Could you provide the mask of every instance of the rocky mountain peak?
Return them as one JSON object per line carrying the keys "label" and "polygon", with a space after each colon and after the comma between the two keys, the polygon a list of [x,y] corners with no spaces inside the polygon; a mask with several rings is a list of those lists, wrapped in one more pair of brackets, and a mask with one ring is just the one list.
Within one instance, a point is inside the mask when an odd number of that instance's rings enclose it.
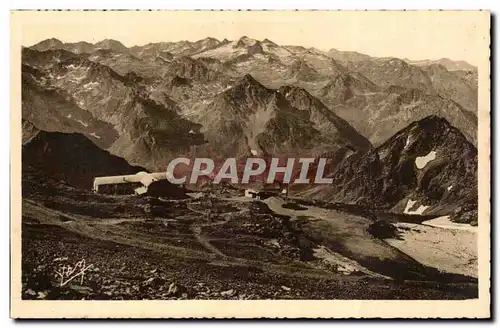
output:
{"label": "rocky mountain peak", "polygon": [[[450,123],[445,118],[435,115],[431,115],[424,118],[414,123],[418,125],[418,127],[426,131],[433,132],[438,132],[442,133],[451,129],[452,127]],[[455,129],[457,132],[459,131]]]}
{"label": "rocky mountain peak", "polygon": [[239,84],[255,84],[261,86],[263,86],[250,74],[246,74],[240,79]]}
{"label": "rocky mountain peak", "polygon": [[204,51],[212,49],[220,46],[221,42],[217,39],[212,37],[207,37],[207,38],[199,40],[189,45],[191,49],[188,51],[184,53],[186,54],[190,54],[197,53],[201,51]]}
{"label": "rocky mountain peak", "polygon": [[112,50],[118,52],[127,52],[128,48],[119,41],[111,39],[105,39],[99,42],[98,42],[94,45],[96,49],[107,49]]}
{"label": "rocky mountain peak", "polygon": [[[464,156],[477,156],[477,150],[458,129],[452,126],[445,118],[435,115],[431,115],[412,123],[404,129],[403,129],[379,147],[379,153],[394,152],[394,149],[398,149],[398,152],[405,153],[407,157],[412,154],[420,156],[424,156],[433,151],[440,152],[441,157],[450,157],[445,160],[457,159]],[[443,152],[448,154],[449,156],[443,154]]]}
{"label": "rocky mountain peak", "polygon": [[63,44],[63,42],[56,38],[50,38],[44,41],[52,44]]}
{"label": "rocky mountain peak", "polygon": [[256,80],[249,74],[244,76],[244,77],[234,84],[234,86],[228,89],[221,94],[223,101],[226,105],[230,104],[229,107],[251,107],[258,104],[263,104],[267,102],[273,94],[273,91],[265,87]]}
{"label": "rocky mountain peak", "polygon": [[260,43],[263,44],[264,44],[268,46],[277,46],[277,44],[267,38],[266,38]]}
{"label": "rocky mountain peak", "polygon": [[64,43],[58,39],[54,38],[50,38],[42,41],[30,47],[32,49],[40,51],[45,51],[51,49],[55,49],[64,47]]}
{"label": "rocky mountain peak", "polygon": [[235,49],[241,49],[246,51],[246,53],[244,56],[246,59],[248,55],[249,56],[259,53],[263,53],[264,51],[260,42],[256,40],[249,38],[245,36],[241,38],[233,45],[234,50]]}
{"label": "rocky mountain peak", "polygon": [[208,37],[199,41],[202,41],[200,42],[207,43],[219,43],[221,42],[217,39],[212,37]]}
{"label": "rocky mountain peak", "polygon": [[252,93],[253,94],[267,94],[271,92],[271,90],[265,87],[249,74],[245,74],[238,82],[236,82],[234,86],[228,90],[230,94],[239,97],[240,95]]}
{"label": "rocky mountain peak", "polygon": [[250,38],[246,36],[243,36],[237,41],[236,46],[238,47],[242,47],[251,46],[257,43],[259,41]]}
{"label": "rocky mountain peak", "polygon": [[[319,188],[317,197],[339,202],[362,204],[369,207],[380,208],[389,208],[393,211],[408,214],[409,205],[423,206],[423,215],[451,215],[453,220],[459,221],[471,216],[467,212],[477,210],[477,152],[474,146],[466,140],[465,136],[442,117],[431,115],[411,124],[397,133],[383,144],[362,156],[350,156],[335,173],[331,188]],[[468,204],[456,211],[456,203]]]}

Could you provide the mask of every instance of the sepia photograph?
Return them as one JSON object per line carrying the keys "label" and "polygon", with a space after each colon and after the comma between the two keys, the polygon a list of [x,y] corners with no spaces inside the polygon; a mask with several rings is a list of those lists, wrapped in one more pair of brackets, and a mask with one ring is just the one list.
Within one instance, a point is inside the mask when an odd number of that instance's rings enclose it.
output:
{"label": "sepia photograph", "polygon": [[488,317],[490,301],[490,81],[489,44],[490,13],[486,11],[245,11],[12,11],[11,16],[12,53],[11,162],[11,188],[12,316],[17,317],[309,317]]}

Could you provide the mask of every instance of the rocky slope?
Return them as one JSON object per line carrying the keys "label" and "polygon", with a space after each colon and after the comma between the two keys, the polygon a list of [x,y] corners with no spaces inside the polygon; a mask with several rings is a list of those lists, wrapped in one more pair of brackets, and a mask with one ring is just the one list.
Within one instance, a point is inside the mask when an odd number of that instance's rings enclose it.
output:
{"label": "rocky slope", "polygon": [[412,89],[418,89],[430,95],[438,95],[457,103],[471,112],[477,112],[477,86],[474,82],[474,77],[467,78],[462,75],[475,75],[474,70],[459,70],[450,68],[452,65],[444,63],[442,64],[438,61],[417,65],[412,65],[407,61],[395,58],[371,58],[363,60],[351,61],[346,63],[347,67],[351,70],[358,72],[366,77],[377,85],[386,88],[394,85]]}
{"label": "rocky slope", "polygon": [[[29,82],[24,83],[27,89],[26,111],[41,119],[46,116],[52,117],[53,104],[60,100],[62,104],[56,112],[67,120],[75,120],[95,139],[104,140],[105,136],[92,129],[91,123],[94,121],[106,127],[107,134],[114,134],[114,138],[106,138],[105,148],[114,154],[125,158],[132,163],[155,169],[164,168],[165,162],[174,155],[188,151],[191,145],[204,143],[203,136],[197,132],[200,126],[177,115],[178,109],[174,103],[164,98],[162,103],[155,102],[150,96],[149,92],[138,76],[133,74],[121,75],[108,67],[89,60],[82,56],[60,51],[35,53],[31,50],[25,53],[26,61],[34,68],[45,74],[44,86],[39,93],[46,93],[50,90],[55,90],[66,95],[66,101],[54,97],[41,99],[50,105],[40,106],[38,94],[32,94]],[[50,131],[69,131],[59,127],[53,127]],[[72,131],[82,132],[83,131],[74,129]]]}
{"label": "rocky slope", "polygon": [[332,109],[340,116],[352,124],[357,130],[368,138],[373,144],[377,146],[414,121],[422,119],[430,115],[438,115],[445,118],[462,132],[471,143],[477,145],[477,115],[464,108],[457,103],[451,100],[436,94],[429,94],[419,89],[411,89],[399,86],[391,86],[380,92],[374,92],[355,96],[344,104],[333,105]]}
{"label": "rocky slope", "polygon": [[225,156],[235,155],[239,157],[244,156],[298,152],[303,149],[311,146],[313,142],[317,142],[320,134],[300,111],[295,109],[279,94],[274,90],[266,88],[248,74],[231,87],[215,96],[213,100],[194,113],[190,113],[192,120],[204,124],[202,131],[209,142],[213,151]]}
{"label": "rocky slope", "polygon": [[371,147],[370,143],[346,122],[337,116],[318,100],[302,89],[287,87],[277,90],[266,88],[250,75],[245,75],[242,79],[228,89],[216,95],[212,101],[189,114],[190,119],[203,125],[202,131],[209,142],[212,151],[226,156],[237,155],[241,156],[262,155],[308,155],[317,156],[326,152],[333,152],[343,147],[348,146],[355,150],[365,150]]}
{"label": "rocky slope", "polygon": [[373,151],[364,154],[349,156],[333,175],[334,180],[332,186],[321,186],[300,193],[304,196],[339,202],[360,204],[369,207],[395,211],[399,213],[416,214],[451,215],[453,220],[460,222],[472,222],[477,220],[477,150],[464,136],[461,132],[444,119],[436,116],[429,116],[406,127]]}
{"label": "rocky slope", "polygon": [[93,116],[90,112],[81,108],[81,103],[77,102],[70,94],[63,89],[52,86],[50,82],[50,76],[39,70],[23,64],[22,71],[22,117],[30,122],[40,129],[48,131],[63,132],[78,132],[83,134],[90,139],[103,148],[107,148],[117,139],[118,135],[111,124],[102,121]]}
{"label": "rocky slope", "polygon": [[315,128],[322,132],[329,139],[330,145],[339,140],[344,140],[344,144],[348,145],[357,150],[362,151],[366,151],[372,147],[371,143],[348,123],[337,115],[320,101],[305,90],[294,86],[284,86],[279,89],[279,93],[283,95],[290,103],[294,107],[307,113],[310,121],[314,124]]}
{"label": "rocky slope", "polygon": [[444,66],[440,64],[434,64],[422,67],[431,80],[434,88],[442,97],[451,99],[452,100],[471,112],[476,114],[478,103],[477,76],[477,72],[460,70],[449,70]]}

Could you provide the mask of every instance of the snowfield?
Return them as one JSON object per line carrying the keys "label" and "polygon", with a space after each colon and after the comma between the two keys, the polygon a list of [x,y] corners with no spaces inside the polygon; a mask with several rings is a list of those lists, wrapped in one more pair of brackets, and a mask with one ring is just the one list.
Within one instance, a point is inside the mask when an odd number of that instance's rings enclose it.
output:
{"label": "snowfield", "polygon": [[427,155],[419,157],[416,158],[415,161],[417,168],[422,169],[430,162],[436,159],[436,151],[430,151]]}
{"label": "snowfield", "polygon": [[430,221],[441,222],[442,218],[427,221],[423,225],[407,223],[396,223],[394,224],[401,233],[400,239],[385,239],[387,243],[405,253],[424,265],[436,268],[443,272],[462,274],[473,277],[478,277],[478,272],[477,235],[476,228],[469,226],[472,229],[458,229],[452,226],[442,227],[428,225]]}

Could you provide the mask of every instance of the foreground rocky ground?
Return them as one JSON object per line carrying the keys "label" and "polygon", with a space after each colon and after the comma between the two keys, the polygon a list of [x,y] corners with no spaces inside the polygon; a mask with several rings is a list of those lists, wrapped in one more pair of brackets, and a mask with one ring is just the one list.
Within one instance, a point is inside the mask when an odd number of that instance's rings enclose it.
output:
{"label": "foreground rocky ground", "polygon": [[[306,205],[273,197],[263,201],[256,201],[238,196],[237,192],[201,193],[195,198],[179,200],[145,197],[95,195],[61,185],[43,190],[24,185],[22,244],[23,299],[321,299],[464,299],[477,297],[477,279],[457,274],[447,274],[421,264],[383,241],[381,232],[390,233],[392,225],[374,224],[376,220],[339,210]],[[68,274],[60,277],[64,266]]]}

